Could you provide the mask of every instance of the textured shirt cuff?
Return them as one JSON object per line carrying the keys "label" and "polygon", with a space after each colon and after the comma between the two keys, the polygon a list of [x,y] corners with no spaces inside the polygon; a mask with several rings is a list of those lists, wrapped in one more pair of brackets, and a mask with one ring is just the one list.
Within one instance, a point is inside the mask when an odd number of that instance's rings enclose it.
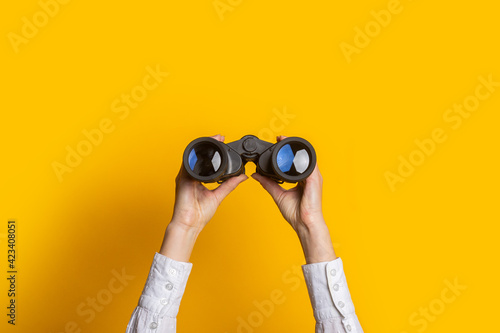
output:
{"label": "textured shirt cuff", "polygon": [[158,253],[155,253],[154,259],[144,288],[138,305],[143,308],[158,315],[160,318],[165,316],[175,318],[178,313],[180,304],[187,282],[190,273],[192,268],[192,263],[188,263],[176,261]]}
{"label": "textured shirt cuff", "polygon": [[326,323],[335,320],[341,321],[344,327],[346,332],[362,332],[355,314],[355,310],[347,284],[343,268],[343,264],[342,259],[338,258],[330,262],[325,262],[303,265],[302,268],[310,297],[315,319],[319,323]]}

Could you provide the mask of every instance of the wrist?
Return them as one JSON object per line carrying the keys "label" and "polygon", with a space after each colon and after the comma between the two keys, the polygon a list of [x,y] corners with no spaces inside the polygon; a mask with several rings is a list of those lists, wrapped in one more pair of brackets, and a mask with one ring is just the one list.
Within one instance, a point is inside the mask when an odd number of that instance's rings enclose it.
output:
{"label": "wrist", "polygon": [[203,227],[201,223],[195,222],[186,221],[186,220],[181,218],[173,217],[170,223],[168,224],[167,229],[174,229],[179,232],[182,232],[188,235],[194,235],[198,236],[201,231],[202,231]]}
{"label": "wrist", "polygon": [[307,265],[308,264],[322,262],[331,261],[337,258],[333,246],[328,228],[324,220],[323,223],[319,223],[309,227],[297,230],[298,237],[302,246]]}
{"label": "wrist", "polygon": [[326,226],[326,223],[323,215],[321,210],[319,211],[306,214],[301,214],[300,219],[300,224],[308,229],[313,229],[322,227]]}
{"label": "wrist", "polygon": [[159,253],[177,261],[188,262],[200,230],[198,228],[187,226],[173,221],[166,227],[165,235]]}

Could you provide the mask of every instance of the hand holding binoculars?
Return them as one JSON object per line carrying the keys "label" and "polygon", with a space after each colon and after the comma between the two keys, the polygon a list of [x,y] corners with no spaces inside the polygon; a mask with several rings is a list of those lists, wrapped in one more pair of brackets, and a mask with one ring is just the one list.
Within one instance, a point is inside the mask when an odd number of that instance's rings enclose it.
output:
{"label": "hand holding binoculars", "polygon": [[245,172],[245,163],[250,162],[256,163],[256,173],[269,177],[279,183],[287,182],[293,183],[305,180],[314,170],[316,163],[316,155],[313,147],[307,140],[297,137],[289,137],[274,144],[259,139],[252,135],[246,135],[239,140],[226,144],[210,137],[202,137],[194,140],[186,147],[183,157],[183,165],[190,176],[196,180],[206,183],[216,182],[220,183],[231,177],[237,176]]}

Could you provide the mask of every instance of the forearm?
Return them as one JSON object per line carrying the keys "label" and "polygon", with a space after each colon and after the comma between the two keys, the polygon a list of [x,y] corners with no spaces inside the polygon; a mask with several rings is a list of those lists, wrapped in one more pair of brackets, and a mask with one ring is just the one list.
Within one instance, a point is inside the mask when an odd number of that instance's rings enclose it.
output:
{"label": "forearm", "polygon": [[173,220],[167,227],[165,233],[163,241],[159,253],[174,260],[182,262],[189,262],[190,257],[199,233],[199,231],[185,226]]}
{"label": "forearm", "polygon": [[309,228],[304,227],[297,230],[297,233],[302,246],[307,265],[308,264],[331,261],[337,258],[333,246],[328,228],[323,219],[320,222]]}

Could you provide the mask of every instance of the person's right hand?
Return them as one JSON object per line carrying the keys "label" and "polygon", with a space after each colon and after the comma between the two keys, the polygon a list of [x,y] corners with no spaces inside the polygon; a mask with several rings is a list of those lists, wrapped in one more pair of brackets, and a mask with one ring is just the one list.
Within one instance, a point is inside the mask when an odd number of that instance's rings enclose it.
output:
{"label": "person's right hand", "polygon": [[[289,223],[298,235],[302,245],[307,263],[326,261],[330,261],[336,258],[333,248],[329,232],[323,217],[322,206],[322,192],[323,180],[317,165],[309,177],[292,188],[287,191],[270,178],[255,173],[251,176],[258,181],[271,196],[274,200],[283,216]],[[278,136],[278,142],[286,138],[283,136]]]}
{"label": "person's right hand", "polygon": [[[202,183],[194,179],[190,176],[182,165],[176,179],[176,183],[175,200],[173,216],[170,225],[174,224],[179,225],[185,228],[195,230],[198,234],[203,229],[213,216],[221,203],[237,186],[248,178],[245,174],[233,177],[225,181],[215,189],[211,190],[207,189]],[[216,135],[211,137],[224,143],[224,136],[220,135]]]}
{"label": "person's right hand", "polygon": [[[241,182],[245,181],[248,177],[244,174],[229,179],[213,190],[209,190],[200,182],[190,177],[182,164],[180,170],[176,178],[176,186],[174,210],[172,219],[166,229],[164,239],[160,249],[160,253],[172,259],[185,262],[189,261],[190,256],[198,236],[202,230],[214,215],[218,207],[226,196],[234,190]],[[217,140],[223,142],[225,137],[219,135],[211,137]]]}

